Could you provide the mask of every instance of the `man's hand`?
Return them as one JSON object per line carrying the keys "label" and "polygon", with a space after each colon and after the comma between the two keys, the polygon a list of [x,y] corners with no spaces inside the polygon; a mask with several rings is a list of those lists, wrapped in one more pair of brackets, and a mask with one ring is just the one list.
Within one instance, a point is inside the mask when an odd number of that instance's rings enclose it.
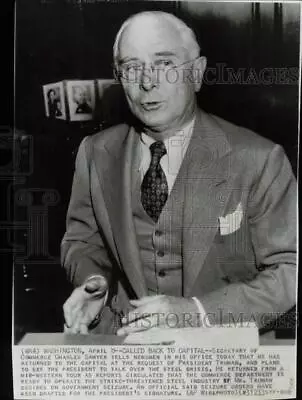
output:
{"label": "man's hand", "polygon": [[89,325],[95,320],[101,311],[105,303],[108,286],[106,280],[101,276],[89,278],[83,285],[76,288],[71,295],[66,301],[63,306],[65,321],[65,332],[76,334],[76,333],[87,334]]}
{"label": "man's hand", "polygon": [[149,329],[153,327],[165,327],[176,328],[197,326],[198,323],[199,311],[193,299],[163,295],[158,295],[154,296],[147,296],[137,300],[130,300],[131,305],[136,308],[128,313],[122,320],[123,327],[117,331],[117,335],[124,335]]}

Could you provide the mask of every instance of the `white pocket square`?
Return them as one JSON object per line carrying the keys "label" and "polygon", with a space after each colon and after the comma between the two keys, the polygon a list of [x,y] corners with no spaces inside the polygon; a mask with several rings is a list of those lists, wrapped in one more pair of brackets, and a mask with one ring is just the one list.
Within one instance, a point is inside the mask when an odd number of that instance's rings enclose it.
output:
{"label": "white pocket square", "polygon": [[220,233],[222,235],[228,235],[233,233],[239,229],[240,227],[243,216],[243,214],[242,205],[240,201],[235,211],[229,214],[228,214],[224,217],[219,217],[219,221]]}

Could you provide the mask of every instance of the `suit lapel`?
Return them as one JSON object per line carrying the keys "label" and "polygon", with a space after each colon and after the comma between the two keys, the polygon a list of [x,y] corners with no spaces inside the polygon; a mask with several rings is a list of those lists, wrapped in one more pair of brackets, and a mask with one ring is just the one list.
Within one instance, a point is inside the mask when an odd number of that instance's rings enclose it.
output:
{"label": "suit lapel", "polygon": [[101,183],[115,242],[118,252],[120,264],[127,276],[129,281],[137,296],[140,297],[147,295],[147,290],[144,276],[141,264],[140,255],[137,243],[133,221],[131,201],[131,180],[132,164],[136,146],[138,141],[138,136],[134,129],[128,129],[119,135],[114,134],[113,136],[118,137],[119,141],[110,142],[104,149],[95,148],[95,160],[99,160],[102,162],[96,162],[99,178]]}
{"label": "suit lapel", "polygon": [[184,296],[189,296],[195,281],[203,265],[215,235],[219,226],[219,217],[222,216],[230,194],[230,153],[230,146],[224,133],[213,118],[202,112],[197,116],[193,133],[187,152],[185,159],[187,167],[181,172],[186,175],[182,178],[185,185],[185,196],[183,230],[183,249],[184,275],[183,290]]}

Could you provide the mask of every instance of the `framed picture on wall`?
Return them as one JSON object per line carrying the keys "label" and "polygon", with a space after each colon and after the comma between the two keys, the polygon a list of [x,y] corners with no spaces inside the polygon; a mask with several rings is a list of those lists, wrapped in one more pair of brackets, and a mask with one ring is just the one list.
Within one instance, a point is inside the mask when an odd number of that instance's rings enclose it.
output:
{"label": "framed picture on wall", "polygon": [[96,80],[97,86],[97,90],[99,99],[102,99],[105,92],[114,85],[118,85],[118,83],[113,79],[98,79]]}
{"label": "framed picture on wall", "polygon": [[114,79],[97,79],[96,82],[97,94],[98,92],[96,110],[97,116],[101,122],[103,127],[117,124],[122,122],[121,118],[126,108],[126,104],[122,88],[119,82]]}
{"label": "framed picture on wall", "polygon": [[67,100],[69,111],[70,121],[79,121],[92,120],[93,118],[95,107],[95,87],[94,80],[74,80],[70,81],[66,81],[66,86]]}
{"label": "framed picture on wall", "polygon": [[66,120],[66,114],[64,96],[64,88],[62,82],[58,82],[54,83],[50,83],[43,86],[43,92],[45,108],[45,113],[48,118],[55,119],[59,119]]}

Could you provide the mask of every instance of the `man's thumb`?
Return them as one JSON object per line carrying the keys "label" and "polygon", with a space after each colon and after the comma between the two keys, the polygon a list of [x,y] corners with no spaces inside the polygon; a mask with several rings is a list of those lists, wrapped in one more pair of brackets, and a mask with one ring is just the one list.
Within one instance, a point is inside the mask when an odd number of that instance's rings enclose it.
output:
{"label": "man's thumb", "polygon": [[97,292],[103,293],[101,292],[104,292],[105,293],[107,289],[107,284],[106,280],[102,279],[92,279],[85,283],[85,291],[90,294]]}

